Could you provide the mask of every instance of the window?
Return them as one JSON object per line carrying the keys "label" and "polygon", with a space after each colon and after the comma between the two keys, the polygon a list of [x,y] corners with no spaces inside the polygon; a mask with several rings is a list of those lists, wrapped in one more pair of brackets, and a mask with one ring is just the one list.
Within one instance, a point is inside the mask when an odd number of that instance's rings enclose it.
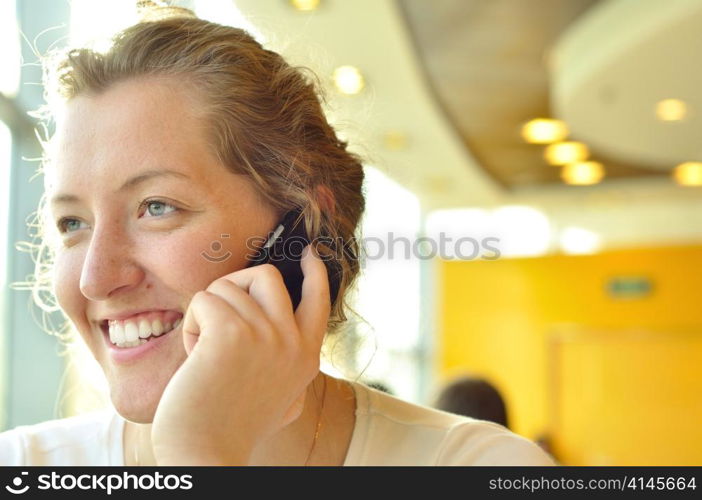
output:
{"label": "window", "polygon": [[[7,388],[6,384],[7,362],[6,334],[5,327],[7,323],[6,307],[7,257],[6,252],[8,244],[8,218],[9,182],[12,153],[12,135],[9,128],[4,122],[0,121],[0,174],[2,178],[0,182],[0,298],[0,401],[6,401]],[[0,429],[4,429],[7,416],[3,410],[0,414]],[[5,405],[0,405],[1,409]]]}
{"label": "window", "polygon": [[419,359],[420,333],[420,262],[417,241],[421,221],[419,200],[415,195],[373,167],[365,167],[366,215],[362,221],[363,241],[366,255],[358,285],[358,297],[355,308],[365,321],[357,324],[356,339],[356,371],[363,371],[362,380],[369,382],[383,382],[395,394],[404,398],[417,401],[419,397],[420,378]]}
{"label": "window", "polygon": [[19,32],[17,28],[15,0],[3,0],[0,5],[0,92],[8,97],[12,97],[16,95],[19,87],[20,69],[20,55]]}

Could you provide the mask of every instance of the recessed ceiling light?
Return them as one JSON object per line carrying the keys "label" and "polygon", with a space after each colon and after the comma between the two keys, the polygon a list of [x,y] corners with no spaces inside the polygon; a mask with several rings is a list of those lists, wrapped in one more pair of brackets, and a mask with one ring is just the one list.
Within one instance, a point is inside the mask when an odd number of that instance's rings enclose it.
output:
{"label": "recessed ceiling light", "polygon": [[658,102],[656,106],[656,116],[662,121],[679,121],[684,119],[687,113],[687,107],[684,101],[677,99],[666,99]]}
{"label": "recessed ceiling light", "polygon": [[702,162],[685,162],[676,167],[673,173],[673,177],[678,184],[685,186],[702,186]]}
{"label": "recessed ceiling light", "polygon": [[585,144],[575,141],[568,141],[566,142],[560,142],[549,145],[544,152],[544,157],[549,164],[554,165],[563,165],[571,163],[581,162],[587,159],[589,155],[589,149]]}
{"label": "recessed ceiling light", "polygon": [[537,144],[546,144],[560,141],[566,138],[568,134],[568,130],[567,126],[563,121],[555,119],[539,118],[530,121],[523,125],[522,130],[522,136],[526,142]]}
{"label": "recessed ceiling light", "polygon": [[346,65],[348,66],[341,66],[335,69],[333,73],[334,82],[338,90],[342,93],[350,95],[357,94],[363,89],[365,84],[363,76],[359,70],[355,67]]}
{"label": "recessed ceiling light", "polygon": [[320,0],[290,0],[290,4],[295,8],[300,11],[310,11],[314,10],[319,6]]}
{"label": "recessed ceiling light", "polygon": [[604,176],[604,169],[601,163],[593,161],[588,161],[586,162],[578,162],[565,165],[561,172],[561,177],[565,183],[573,185],[590,185],[599,183]]}

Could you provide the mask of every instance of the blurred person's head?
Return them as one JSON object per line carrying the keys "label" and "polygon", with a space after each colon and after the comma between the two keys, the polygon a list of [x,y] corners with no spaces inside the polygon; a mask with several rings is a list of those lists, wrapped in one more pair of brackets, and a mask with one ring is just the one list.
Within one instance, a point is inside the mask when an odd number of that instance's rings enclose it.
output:
{"label": "blurred person's head", "polygon": [[[114,355],[115,347],[109,338],[107,320],[136,311],[149,313],[141,319],[173,327],[184,314],[193,295],[219,277],[247,266],[248,239],[265,237],[287,210],[302,209],[308,237],[340,238],[349,243],[346,253],[336,255],[342,269],[340,289],[329,318],[329,331],[334,331],[346,320],[343,297],[359,272],[358,247],[353,237],[364,208],[362,164],[337,137],[323,113],[315,84],[300,69],[289,66],[279,54],[265,49],[245,31],[201,20],[182,10],[167,10],[164,17],[141,22],[120,32],[107,52],[73,48],[47,71],[48,117],[56,120],[56,131],[48,145],[44,167],[46,193],[39,219],[42,241],[35,279],[34,298],[47,308],[57,304],[67,320],[63,334],[78,333],[104,371],[114,406],[128,420],[150,423],[166,384],[187,356],[180,335],[163,335],[147,357],[126,361]],[[205,259],[202,253],[215,251],[224,259]],[[331,250],[319,244],[319,253]]]}
{"label": "blurred person's head", "polygon": [[438,409],[449,412],[482,420],[492,421],[508,428],[508,422],[506,406],[498,390],[485,379],[474,377],[462,377],[448,384],[440,393],[434,406]]}

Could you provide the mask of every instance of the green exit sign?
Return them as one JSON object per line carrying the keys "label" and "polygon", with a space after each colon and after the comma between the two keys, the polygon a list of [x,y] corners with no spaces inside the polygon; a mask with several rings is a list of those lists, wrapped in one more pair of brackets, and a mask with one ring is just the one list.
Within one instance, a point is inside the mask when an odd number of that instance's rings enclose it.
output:
{"label": "green exit sign", "polygon": [[615,277],[610,279],[607,283],[607,291],[609,295],[615,298],[623,298],[627,299],[636,298],[642,298],[650,295],[652,291],[653,287],[651,280],[646,277],[632,276],[634,277]]}

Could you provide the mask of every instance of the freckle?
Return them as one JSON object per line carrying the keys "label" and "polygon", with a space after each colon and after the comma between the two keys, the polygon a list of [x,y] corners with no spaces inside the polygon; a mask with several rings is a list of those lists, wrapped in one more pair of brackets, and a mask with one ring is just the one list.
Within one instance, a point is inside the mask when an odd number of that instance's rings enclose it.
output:
{"label": "freckle", "polygon": [[152,286],[149,282],[148,284],[147,282],[146,289],[150,289]]}

